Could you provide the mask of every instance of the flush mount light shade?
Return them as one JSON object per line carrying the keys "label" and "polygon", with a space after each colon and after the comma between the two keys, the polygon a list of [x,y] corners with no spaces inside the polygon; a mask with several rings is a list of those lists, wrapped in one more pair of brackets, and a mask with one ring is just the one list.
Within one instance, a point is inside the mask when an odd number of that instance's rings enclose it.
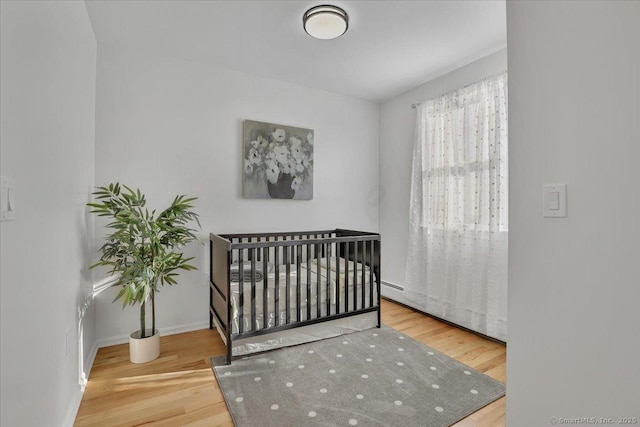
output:
{"label": "flush mount light shade", "polygon": [[348,15],[344,10],[338,7],[330,5],[321,5],[309,9],[303,16],[303,26],[305,31],[312,37],[325,40],[337,38],[346,32],[348,28]]}

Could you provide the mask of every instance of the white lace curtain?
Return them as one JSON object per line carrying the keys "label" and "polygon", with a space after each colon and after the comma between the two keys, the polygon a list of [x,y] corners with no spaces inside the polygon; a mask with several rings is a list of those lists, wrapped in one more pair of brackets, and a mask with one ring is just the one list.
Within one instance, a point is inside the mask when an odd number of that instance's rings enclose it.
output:
{"label": "white lace curtain", "polygon": [[417,115],[412,173],[410,217],[410,231],[405,286],[405,292],[427,312],[473,330],[506,341],[507,295],[508,197],[507,105],[507,75],[503,73],[424,103],[417,108]]}

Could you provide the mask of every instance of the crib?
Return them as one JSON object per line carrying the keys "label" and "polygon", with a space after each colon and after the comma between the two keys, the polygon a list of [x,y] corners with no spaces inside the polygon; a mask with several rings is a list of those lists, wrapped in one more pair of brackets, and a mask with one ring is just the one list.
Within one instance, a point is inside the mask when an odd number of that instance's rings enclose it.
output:
{"label": "crib", "polygon": [[[346,332],[380,326],[380,234],[342,229],[330,230],[296,232],[210,235],[210,288],[209,305],[210,329],[216,327],[227,348],[226,363],[230,364],[235,356],[327,337]],[[301,334],[294,334],[296,327]]]}

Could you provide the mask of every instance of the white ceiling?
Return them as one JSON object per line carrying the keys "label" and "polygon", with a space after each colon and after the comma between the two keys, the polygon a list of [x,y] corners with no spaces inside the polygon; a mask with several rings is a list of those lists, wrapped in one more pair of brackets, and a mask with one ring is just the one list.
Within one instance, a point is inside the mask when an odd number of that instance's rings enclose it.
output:
{"label": "white ceiling", "polygon": [[[199,61],[243,72],[379,102],[385,100],[468,63],[506,47],[506,24],[505,1],[449,1],[349,1],[309,0],[273,1],[196,1],[192,0],[144,1],[86,0],[97,42],[132,49],[139,49],[155,54]],[[302,28],[302,15],[311,6],[330,3],[344,8],[350,16],[349,31],[336,40],[317,40],[308,36]]]}

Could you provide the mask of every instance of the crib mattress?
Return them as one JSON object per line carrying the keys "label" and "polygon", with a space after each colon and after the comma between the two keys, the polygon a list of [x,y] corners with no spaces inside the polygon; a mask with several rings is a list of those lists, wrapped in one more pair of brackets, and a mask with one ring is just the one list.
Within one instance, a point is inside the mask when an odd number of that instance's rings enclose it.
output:
{"label": "crib mattress", "polygon": [[[292,321],[307,320],[317,317],[319,299],[321,317],[327,316],[327,304],[332,314],[336,312],[339,298],[340,312],[345,310],[345,286],[350,307],[354,307],[354,290],[355,292],[355,308],[362,308],[363,268],[364,277],[365,308],[371,298],[369,286],[372,277],[368,266],[350,261],[347,265],[342,258],[339,276],[335,267],[335,257],[328,262],[326,259],[314,260],[308,263],[301,263],[299,277],[300,299],[300,318],[298,318],[298,273],[295,265],[290,265],[290,271],[288,276],[285,264],[271,270],[266,277],[267,314],[265,317],[263,303],[265,282],[264,278],[255,282],[255,325],[252,325],[251,307],[252,285],[250,280],[243,281],[243,305],[241,310],[240,301],[240,283],[231,283],[231,303],[233,326],[233,333],[238,333],[240,321],[243,325],[243,331],[275,326],[277,315],[279,324],[284,324],[288,315]],[[286,309],[287,275],[289,279],[289,313]],[[275,309],[276,277],[278,278],[278,310]],[[310,317],[306,317],[308,305],[310,309]],[[377,299],[377,291],[374,287],[374,299]],[[345,265],[349,266],[349,272],[345,273]]]}

